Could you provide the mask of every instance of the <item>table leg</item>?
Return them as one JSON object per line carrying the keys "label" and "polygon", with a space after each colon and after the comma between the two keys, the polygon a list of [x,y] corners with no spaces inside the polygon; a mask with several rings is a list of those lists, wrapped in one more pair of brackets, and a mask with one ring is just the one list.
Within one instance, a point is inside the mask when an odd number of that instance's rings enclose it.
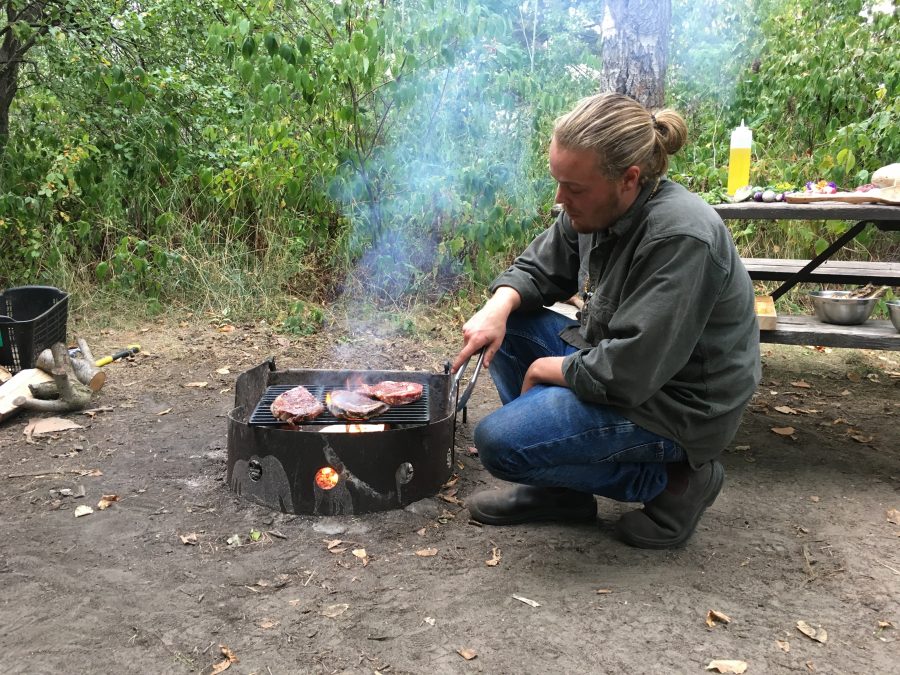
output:
{"label": "table leg", "polygon": [[871,221],[862,221],[858,222],[800,270],[784,282],[771,294],[773,299],[776,300],[798,283],[801,283],[809,280],[809,273],[827,260],[837,251],[860,234]]}

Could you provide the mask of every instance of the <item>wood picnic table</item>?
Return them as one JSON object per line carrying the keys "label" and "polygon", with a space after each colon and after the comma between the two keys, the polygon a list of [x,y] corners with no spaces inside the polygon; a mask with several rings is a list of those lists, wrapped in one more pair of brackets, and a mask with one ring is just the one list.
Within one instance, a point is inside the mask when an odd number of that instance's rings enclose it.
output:
{"label": "wood picnic table", "polygon": [[[827,283],[900,286],[900,265],[896,262],[851,262],[830,260],[833,255],[871,225],[882,231],[900,231],[900,206],[830,202],[802,204],[745,202],[712,206],[724,220],[839,220],[854,221],[854,225],[812,260],[790,260],[771,258],[744,258],[744,264],[753,280],[783,282],[771,295],[775,300],[799,283]],[[846,326],[824,323],[810,316],[779,316],[775,330],[761,330],[761,341],[773,343],[900,350],[900,334],[888,320],[869,320],[859,326]]]}

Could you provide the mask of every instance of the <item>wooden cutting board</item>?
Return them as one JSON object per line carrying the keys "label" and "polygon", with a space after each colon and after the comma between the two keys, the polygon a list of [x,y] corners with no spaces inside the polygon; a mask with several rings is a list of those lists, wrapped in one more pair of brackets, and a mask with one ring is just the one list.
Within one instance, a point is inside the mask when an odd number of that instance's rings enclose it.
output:
{"label": "wooden cutting board", "polygon": [[13,401],[20,396],[27,398],[33,398],[28,386],[30,384],[36,384],[53,380],[52,376],[38,369],[24,369],[0,386],[0,421],[4,420],[17,412],[20,408],[13,405]]}
{"label": "wooden cutting board", "polygon": [[829,202],[856,203],[869,203],[893,205],[900,205],[900,187],[875,189],[866,192],[839,192],[828,194],[805,193],[801,192],[785,194],[785,202],[799,204]]}

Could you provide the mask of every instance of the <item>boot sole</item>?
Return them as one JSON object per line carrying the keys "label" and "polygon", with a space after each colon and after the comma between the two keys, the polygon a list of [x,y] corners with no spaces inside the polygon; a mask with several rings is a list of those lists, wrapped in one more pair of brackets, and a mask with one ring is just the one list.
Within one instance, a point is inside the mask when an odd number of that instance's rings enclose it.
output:
{"label": "boot sole", "polygon": [[616,523],[616,531],[620,538],[626,543],[637,548],[652,549],[656,550],[678,548],[684,545],[693,534],[700,519],[705,511],[716,499],[721,491],[724,481],[724,468],[719,462],[715,462],[711,479],[714,489],[709,492],[694,517],[690,525],[679,535],[666,540],[658,539],[647,539],[634,534],[621,527],[620,523]]}
{"label": "boot sole", "polygon": [[572,522],[591,521],[596,519],[596,504],[591,507],[587,507],[576,509],[550,508],[538,509],[513,515],[503,516],[498,516],[487,514],[473,505],[468,506],[471,519],[482,524],[495,526],[514,525],[535,522],[544,522],[555,521]]}

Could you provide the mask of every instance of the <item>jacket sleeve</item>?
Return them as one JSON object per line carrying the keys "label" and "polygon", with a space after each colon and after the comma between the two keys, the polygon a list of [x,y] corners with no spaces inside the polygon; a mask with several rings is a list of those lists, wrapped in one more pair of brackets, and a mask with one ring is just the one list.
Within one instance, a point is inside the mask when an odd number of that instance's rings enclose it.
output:
{"label": "jacket sleeve", "polygon": [[514,288],[522,298],[521,309],[536,309],[570,297],[577,291],[579,264],[578,235],[572,228],[567,216],[561,214],[552,226],[536,237],[525,251],[515,259],[512,265],[490,285],[491,294],[500,286],[508,286]]}
{"label": "jacket sleeve", "polygon": [[647,242],[636,253],[620,299],[594,298],[587,311],[610,312],[607,335],[597,346],[568,355],[563,363],[563,373],[569,385],[582,399],[624,407],[637,407],[667,384],[687,363],[700,338],[712,309],[727,280],[728,270],[713,258],[705,242],[689,236],[678,236]]}

